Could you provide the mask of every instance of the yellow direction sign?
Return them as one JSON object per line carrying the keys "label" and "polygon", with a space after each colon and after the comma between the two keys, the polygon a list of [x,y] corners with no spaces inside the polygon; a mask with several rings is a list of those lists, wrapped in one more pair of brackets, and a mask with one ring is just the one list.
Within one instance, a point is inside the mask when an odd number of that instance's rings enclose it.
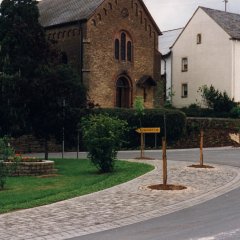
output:
{"label": "yellow direction sign", "polygon": [[136,129],[136,132],[141,133],[160,133],[160,128],[140,128]]}

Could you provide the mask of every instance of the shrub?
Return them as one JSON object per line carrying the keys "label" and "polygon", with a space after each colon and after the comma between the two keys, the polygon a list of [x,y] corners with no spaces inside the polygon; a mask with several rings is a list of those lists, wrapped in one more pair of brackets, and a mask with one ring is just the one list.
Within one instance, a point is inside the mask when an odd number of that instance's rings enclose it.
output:
{"label": "shrub", "polygon": [[14,150],[10,145],[10,142],[8,137],[2,137],[4,138],[0,138],[0,160],[6,160],[10,157],[14,155],[15,151]]}
{"label": "shrub", "polygon": [[230,111],[231,117],[236,118],[240,118],[240,107],[239,106],[235,106],[237,107],[232,108],[231,113]]}
{"label": "shrub", "polygon": [[87,118],[83,118],[82,122],[83,140],[89,153],[88,156],[91,160],[94,165],[103,173],[110,172],[114,170],[114,163],[116,159],[117,152],[120,148],[123,141],[123,137],[126,130],[127,123],[125,121],[117,119],[116,117],[111,117],[107,115],[100,114],[98,115],[91,115]]}
{"label": "shrub", "polygon": [[201,95],[207,107],[217,112],[230,112],[232,108],[236,107],[237,105],[234,101],[234,99],[230,99],[225,90],[223,93],[218,90],[215,89],[212,85],[209,87],[208,88],[205,84],[204,86],[199,89],[199,90],[201,93]]}
{"label": "shrub", "polygon": [[10,140],[6,137],[2,137],[4,138],[0,138],[0,190],[3,190],[7,180],[7,178],[10,174],[11,176],[12,169],[7,166],[4,162],[5,161],[9,158],[13,156],[14,154],[14,149],[10,146],[9,141]]}

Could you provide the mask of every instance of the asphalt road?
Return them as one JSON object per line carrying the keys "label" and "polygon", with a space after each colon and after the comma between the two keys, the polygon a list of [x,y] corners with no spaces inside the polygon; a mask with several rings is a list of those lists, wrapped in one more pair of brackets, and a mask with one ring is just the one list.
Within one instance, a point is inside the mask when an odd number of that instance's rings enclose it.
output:
{"label": "asphalt road", "polygon": [[[240,188],[239,188],[224,195],[199,205],[164,216],[143,222],[112,230],[84,236],[77,238],[72,238],[75,240],[191,240],[226,240],[240,240]],[[204,164],[211,163],[240,167],[240,149],[236,148],[232,149],[228,148],[222,149],[204,149]],[[167,159],[172,160],[198,162],[199,156],[199,150],[195,149],[189,150],[169,150],[167,153]],[[135,151],[131,152],[119,152],[119,158],[133,158],[139,156],[139,151]],[[145,157],[160,158],[161,156],[161,151],[146,151]]]}

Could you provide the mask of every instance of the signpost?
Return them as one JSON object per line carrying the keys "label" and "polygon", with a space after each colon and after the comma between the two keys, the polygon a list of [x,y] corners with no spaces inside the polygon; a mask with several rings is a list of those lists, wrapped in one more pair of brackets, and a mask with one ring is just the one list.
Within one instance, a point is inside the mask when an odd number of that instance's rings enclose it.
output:
{"label": "signpost", "polygon": [[144,134],[147,133],[160,133],[160,128],[139,128],[135,130],[137,131],[136,132],[140,133],[141,135],[141,158],[144,158]]}

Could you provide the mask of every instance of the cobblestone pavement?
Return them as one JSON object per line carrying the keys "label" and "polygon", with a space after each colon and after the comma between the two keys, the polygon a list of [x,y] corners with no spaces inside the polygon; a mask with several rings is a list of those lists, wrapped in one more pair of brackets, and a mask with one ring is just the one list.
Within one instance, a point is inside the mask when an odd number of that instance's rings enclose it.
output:
{"label": "cobblestone pavement", "polygon": [[0,239],[17,240],[56,240],[65,239],[119,227],[161,216],[182,209],[204,202],[227,192],[240,186],[240,169],[226,166],[214,165],[215,169],[197,169],[187,167],[190,163],[182,162],[168,161],[168,184],[183,185],[188,188],[180,191],[154,191],[147,188],[149,185],[161,183],[161,161],[157,160],[147,160],[146,162],[152,164],[156,167],[155,170],[129,182],[99,192],[41,207],[0,215]]}

